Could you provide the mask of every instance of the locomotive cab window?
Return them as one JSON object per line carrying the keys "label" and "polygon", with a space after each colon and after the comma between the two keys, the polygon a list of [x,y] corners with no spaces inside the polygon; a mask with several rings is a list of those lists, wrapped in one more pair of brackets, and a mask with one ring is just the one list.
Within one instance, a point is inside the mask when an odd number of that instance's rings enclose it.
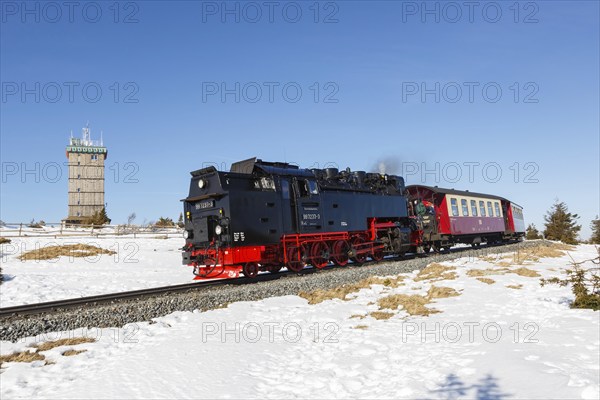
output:
{"label": "locomotive cab window", "polygon": [[273,179],[272,178],[264,177],[260,179],[260,185],[263,190],[271,191],[275,191],[275,184]]}
{"label": "locomotive cab window", "polygon": [[451,198],[451,203],[452,215],[456,217],[457,216],[459,216],[459,212],[458,208],[457,199],[455,198]]}
{"label": "locomotive cab window", "polygon": [[472,200],[470,201],[471,205],[471,208],[472,216],[478,216],[477,205],[476,200]]}
{"label": "locomotive cab window", "polygon": [[306,182],[308,182],[308,186],[310,194],[314,194],[315,195],[319,193],[317,183],[314,181],[310,181],[310,180]]}
{"label": "locomotive cab window", "polygon": [[315,181],[307,180],[301,180],[303,181],[298,181],[299,192],[301,197],[309,197],[314,194],[318,194],[318,189],[317,185]]}
{"label": "locomotive cab window", "polygon": [[468,216],[469,214],[468,208],[467,201],[466,199],[461,199],[462,215],[464,216]]}

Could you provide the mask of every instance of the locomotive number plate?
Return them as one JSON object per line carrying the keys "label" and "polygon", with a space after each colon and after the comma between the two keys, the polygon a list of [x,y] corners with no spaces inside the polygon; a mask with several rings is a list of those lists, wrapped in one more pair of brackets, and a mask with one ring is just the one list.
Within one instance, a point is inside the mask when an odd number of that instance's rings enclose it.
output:
{"label": "locomotive number plate", "polygon": [[214,207],[215,203],[214,200],[210,200],[206,201],[198,202],[194,205],[197,210],[201,209],[205,209]]}

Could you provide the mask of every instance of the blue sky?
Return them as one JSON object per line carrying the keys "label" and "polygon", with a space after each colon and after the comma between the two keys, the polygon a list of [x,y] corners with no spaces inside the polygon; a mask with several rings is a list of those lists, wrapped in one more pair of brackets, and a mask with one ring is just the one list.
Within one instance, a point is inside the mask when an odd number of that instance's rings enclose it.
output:
{"label": "blue sky", "polygon": [[[590,221],[599,213],[599,5],[598,1],[475,2],[471,10],[461,2],[338,1],[334,2],[226,2],[170,1],[80,2],[71,10],[63,3],[2,1],[1,46],[1,140],[2,181],[0,219],[9,222],[35,220],[60,221],[67,213],[67,188],[65,148],[71,130],[77,136],[88,120],[95,139],[102,133],[108,149],[106,195],[109,216],[117,223],[125,222],[128,214],[135,211],[140,222],[178,216],[188,189],[189,172],[211,162],[229,167],[232,162],[254,156],[267,160],[293,162],[306,167],[333,164],[358,170],[372,170],[384,159],[393,172],[404,174],[407,181],[502,195],[524,206],[526,221],[542,227],[544,214],[557,197],[581,216],[582,236],[588,238]],[[57,179],[57,164],[63,169]]]}

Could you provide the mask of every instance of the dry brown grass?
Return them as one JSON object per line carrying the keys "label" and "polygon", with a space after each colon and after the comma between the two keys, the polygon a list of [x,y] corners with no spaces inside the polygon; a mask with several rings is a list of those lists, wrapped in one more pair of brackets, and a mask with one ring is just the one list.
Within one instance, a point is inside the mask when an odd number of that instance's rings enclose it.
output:
{"label": "dry brown grass", "polygon": [[40,354],[36,351],[37,352],[22,351],[24,352],[15,353],[8,355],[0,356],[0,368],[4,362],[22,362],[27,363],[35,361],[46,361],[44,355]]}
{"label": "dry brown grass", "polygon": [[527,277],[540,277],[541,275],[535,271],[532,270],[525,267],[521,267],[516,269],[503,268],[493,269],[484,269],[486,270],[478,269],[474,269],[467,271],[467,275],[473,277],[479,277],[477,278],[484,283],[486,278],[478,278],[480,277],[491,275],[502,275],[512,273],[522,276]]}
{"label": "dry brown grass", "polygon": [[493,284],[496,282],[492,279],[488,278],[484,278],[478,277],[480,278],[475,278],[478,280],[489,285],[492,284]]}
{"label": "dry brown grass", "polygon": [[481,260],[486,261],[492,263],[494,263],[498,261],[501,257],[498,255],[490,255],[486,256],[480,257]]}
{"label": "dry brown grass", "polygon": [[517,289],[517,290],[522,288],[524,286],[520,284],[516,285],[508,285],[505,287],[513,289]]}
{"label": "dry brown grass", "polygon": [[513,266],[511,265],[514,265],[507,261],[500,261],[496,263],[496,265],[502,268],[507,268]]}
{"label": "dry brown grass", "polygon": [[520,265],[526,262],[537,262],[542,258],[555,258],[564,256],[566,251],[571,251],[576,248],[573,246],[560,243],[551,243],[549,244],[541,244],[537,246],[518,250],[518,252],[514,253],[510,256],[503,258],[507,261],[501,261],[496,263],[497,265],[504,264],[505,266]]}
{"label": "dry brown grass", "polygon": [[355,293],[374,284],[381,284],[385,286],[395,288],[401,285],[405,277],[403,276],[399,276],[394,278],[390,278],[370,277],[362,280],[356,283],[342,285],[342,286],[326,290],[319,289],[311,292],[300,292],[298,295],[308,300],[309,304],[317,304],[327,300],[336,299],[340,299],[346,301],[346,296],[350,294]]}
{"label": "dry brown grass", "polygon": [[431,286],[426,297],[427,299],[431,300],[441,298],[445,298],[458,296],[461,294],[455,290],[455,289],[447,287],[441,287]]}
{"label": "dry brown grass", "polygon": [[378,301],[380,309],[390,309],[395,310],[401,307],[410,315],[416,315],[427,316],[434,313],[438,313],[438,310],[427,308],[426,306],[429,302],[429,300],[423,296],[415,295],[395,294],[383,298]]}
{"label": "dry brown grass", "polygon": [[468,271],[467,270],[467,275],[471,277],[478,277],[492,275],[502,275],[509,271],[509,269],[507,268],[502,268],[498,269],[472,269]]}
{"label": "dry brown grass", "polygon": [[445,266],[438,263],[432,263],[419,272],[413,281],[433,280],[431,281],[448,280],[456,279],[457,276],[455,272],[448,272],[455,270],[455,267]]}
{"label": "dry brown grass", "polygon": [[117,253],[115,251],[103,249],[92,245],[82,244],[74,244],[70,245],[48,246],[33,250],[25,253],[18,257],[21,260],[45,260],[57,258],[62,256],[77,257],[88,257],[103,254],[113,255]]}
{"label": "dry brown grass", "polygon": [[363,319],[367,316],[364,315],[354,314],[350,316],[350,319],[355,319],[355,318],[359,319]]}
{"label": "dry brown grass", "polygon": [[441,312],[438,310],[425,307],[434,299],[451,297],[460,295],[457,291],[451,288],[445,287],[440,287],[432,286],[429,290],[426,296],[398,294],[388,296],[381,298],[378,302],[380,309],[388,309],[395,310],[400,308],[400,306],[410,315],[415,315],[428,316],[428,315]]}
{"label": "dry brown grass", "polygon": [[[50,350],[59,346],[74,345],[85,343],[91,343],[96,341],[96,339],[81,337],[78,338],[68,338],[49,342],[45,342],[34,345],[36,351],[25,351],[4,356],[0,356],[0,368],[4,362],[24,362],[26,363],[36,361],[44,361],[45,365],[54,364],[47,361],[44,355],[39,352]],[[86,350],[76,350],[70,349],[61,354],[65,356],[71,356],[85,352]]]}
{"label": "dry brown grass", "polygon": [[394,316],[394,313],[388,312],[379,311],[375,311],[368,314],[370,315],[370,316],[378,320],[387,320]]}
{"label": "dry brown grass", "polygon": [[0,237],[0,244],[10,243],[12,241],[9,239],[4,237]]}
{"label": "dry brown grass", "polygon": [[576,246],[571,245],[562,243],[552,243],[551,246],[552,247],[559,250],[570,251],[571,251],[575,250]]}
{"label": "dry brown grass", "polygon": [[521,265],[526,262],[537,262],[542,258],[554,258],[564,256],[566,251],[571,251],[576,248],[573,246],[560,243],[543,243],[536,246],[521,249],[517,252],[512,254],[507,254],[489,255],[481,258],[482,260],[487,261],[501,267],[509,267],[517,265]]}
{"label": "dry brown grass", "polygon": [[368,326],[366,325],[358,325],[353,328],[356,329],[364,330],[368,329]]}
{"label": "dry brown grass", "polygon": [[84,350],[68,350],[62,353],[63,356],[72,356],[80,354],[87,351],[88,350],[82,349]]}
{"label": "dry brown grass", "polygon": [[542,245],[521,250],[513,254],[512,258],[512,262],[515,264],[520,265],[527,261],[536,262],[541,258],[555,258],[560,257],[565,255],[564,250],[572,250],[573,248],[569,246],[561,244],[554,244],[549,245]]}
{"label": "dry brown grass", "polygon": [[510,273],[514,273],[521,276],[528,277],[540,277],[541,275],[535,271],[532,270],[524,267],[520,267],[520,268],[513,270],[509,271]]}
{"label": "dry brown grass", "polygon": [[62,339],[54,341],[40,343],[35,345],[38,351],[45,351],[61,346],[72,345],[76,345],[86,343],[92,343],[96,341],[96,339],[83,337],[78,337],[74,338],[70,338]]}

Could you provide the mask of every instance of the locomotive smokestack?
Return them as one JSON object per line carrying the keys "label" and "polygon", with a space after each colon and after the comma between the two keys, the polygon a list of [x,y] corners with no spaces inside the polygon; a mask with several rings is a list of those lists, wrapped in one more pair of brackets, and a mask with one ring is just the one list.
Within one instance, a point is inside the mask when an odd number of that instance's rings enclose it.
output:
{"label": "locomotive smokestack", "polygon": [[326,168],[325,170],[327,178],[327,179],[331,180],[336,178],[337,177],[339,172],[337,168]]}

